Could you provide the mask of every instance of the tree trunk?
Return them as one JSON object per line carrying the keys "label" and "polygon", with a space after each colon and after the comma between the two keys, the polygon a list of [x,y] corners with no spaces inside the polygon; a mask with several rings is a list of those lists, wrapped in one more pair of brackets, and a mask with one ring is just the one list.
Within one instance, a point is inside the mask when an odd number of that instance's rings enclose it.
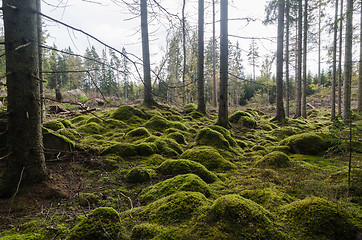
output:
{"label": "tree trunk", "polygon": [[360,6],[361,9],[359,10],[361,11],[360,16],[360,51],[359,68],[359,77],[358,94],[358,110],[359,114],[362,114],[362,3]]}
{"label": "tree trunk", "polygon": [[203,114],[206,114],[206,109],[204,93],[204,0],[199,0],[199,9],[198,16],[199,14],[198,29],[198,51],[197,66],[198,72],[197,70],[198,80],[198,111]]}
{"label": "tree trunk", "polygon": [[286,117],[289,117],[289,105],[290,97],[289,74],[289,46],[290,28],[290,15],[289,17],[290,11],[290,1],[288,0],[286,0],[286,12],[285,16],[286,20],[286,51],[285,55],[286,73],[286,110]]}
{"label": "tree trunk", "polygon": [[142,43],[143,62],[144,82],[144,104],[147,106],[152,106],[156,104],[153,98],[152,93],[150,66],[149,40],[148,35],[148,25],[147,14],[148,16],[147,7],[147,0],[141,0],[140,2],[141,14],[141,21]]}
{"label": "tree trunk", "polygon": [[322,90],[321,89],[321,0],[319,0],[318,3],[319,7],[318,5],[319,10],[318,15],[318,91]]}
{"label": "tree trunk", "polygon": [[43,143],[41,125],[41,103],[39,73],[37,24],[37,16],[33,13],[36,8],[36,0],[19,1],[17,0],[3,0],[3,13],[5,33],[6,69],[7,73],[8,103],[8,164],[4,174],[2,177],[1,196],[11,196],[16,190],[18,183],[29,184],[40,182],[46,179],[47,177],[43,148]]}
{"label": "tree trunk", "polygon": [[221,0],[220,5],[221,14],[220,21],[220,34],[221,32],[220,41],[220,83],[219,104],[219,108],[217,124],[226,128],[230,127],[229,126],[228,113],[228,0]]}
{"label": "tree trunk", "polygon": [[[340,19],[339,31],[339,54],[338,73],[338,112],[338,116],[341,116],[342,114],[342,54],[343,36],[342,38],[343,28],[343,21],[344,20]],[[341,0],[340,17],[341,18],[343,15],[343,4],[344,0]]]}
{"label": "tree trunk", "polygon": [[346,124],[350,122],[351,112],[351,91],[352,69],[352,49],[353,27],[353,0],[347,0],[346,18],[346,22],[345,45],[345,65],[344,69],[343,100],[343,120]]}
{"label": "tree trunk", "polygon": [[280,123],[282,123],[285,119],[285,113],[283,103],[283,50],[284,22],[284,0],[279,0],[278,3],[278,30],[277,51],[277,61],[276,82],[276,107],[277,105],[276,114],[276,120]]}
{"label": "tree trunk", "polygon": [[216,33],[215,10],[215,0],[213,0],[213,37],[213,102],[215,109],[217,106],[217,96],[216,79]]}
{"label": "tree trunk", "polygon": [[183,106],[185,106],[186,96],[185,86],[186,70],[186,32],[186,28],[185,23],[186,25],[185,12],[186,0],[183,0],[182,13],[182,27],[183,43],[182,41],[183,47],[183,62],[182,81],[182,100]]}
{"label": "tree trunk", "polygon": [[[39,45],[38,50],[39,70],[40,89],[41,101],[41,122],[44,122],[46,118],[46,113],[45,106],[43,77],[43,72],[42,74],[43,68],[43,49]],[[38,14],[37,17],[37,29],[38,45],[42,44],[43,40],[42,29],[42,18],[40,14]],[[36,10],[37,12],[41,12],[41,0],[37,0],[36,3]]]}
{"label": "tree trunk", "polygon": [[333,70],[332,81],[332,94],[331,99],[332,97],[331,116],[331,120],[334,121],[335,119],[335,112],[336,106],[335,108],[336,98],[335,94],[336,92],[336,76],[337,72],[336,61],[337,43],[337,39],[338,23],[337,25],[338,17],[338,0],[336,0],[335,13],[334,28],[333,55],[333,62],[332,66]]}
{"label": "tree trunk", "polygon": [[307,40],[308,32],[308,0],[305,0],[304,13],[304,26],[303,45],[303,73],[302,92],[302,117],[307,118],[307,109],[306,111],[307,106],[306,102],[307,78],[307,44],[308,38]]}
{"label": "tree trunk", "polygon": [[296,107],[295,118],[297,118],[301,116],[301,88],[302,58],[302,4],[302,0],[299,0],[298,13],[298,52],[297,57],[298,61],[296,81],[295,85],[295,89]]}

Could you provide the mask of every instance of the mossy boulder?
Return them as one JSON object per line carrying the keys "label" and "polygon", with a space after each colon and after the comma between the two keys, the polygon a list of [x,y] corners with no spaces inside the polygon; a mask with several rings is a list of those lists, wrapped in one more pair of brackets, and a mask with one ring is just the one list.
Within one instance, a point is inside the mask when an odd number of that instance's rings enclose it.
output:
{"label": "mossy boulder", "polygon": [[92,122],[102,125],[104,121],[100,118],[98,117],[94,117],[96,116],[92,117],[87,120],[86,119],[86,123],[91,123]]}
{"label": "mossy boulder", "polygon": [[186,105],[183,110],[184,110],[185,113],[190,113],[194,111],[197,111],[197,105],[193,103],[190,103]]}
{"label": "mossy boulder", "polygon": [[225,128],[221,126],[215,125],[213,125],[208,128],[211,128],[213,130],[214,130],[222,134],[227,141],[228,141],[230,146],[233,147],[237,147],[238,145],[236,141],[232,136],[230,132],[230,131]]}
{"label": "mossy boulder", "polygon": [[201,193],[207,197],[211,195],[209,187],[200,177],[194,174],[185,174],[183,175],[179,175],[156,184],[145,190],[141,193],[140,200],[143,203],[148,203],[180,191],[197,192]]}
{"label": "mossy boulder", "polygon": [[341,239],[352,240],[357,239],[357,234],[362,231],[361,227],[357,227],[351,215],[347,213],[344,209],[329,201],[318,197],[308,197],[303,200],[296,201],[282,207],[281,212],[285,213],[285,220],[289,228],[298,239]]}
{"label": "mossy boulder", "polygon": [[273,167],[282,168],[290,166],[291,162],[289,156],[282,152],[278,151],[274,151],[266,155],[256,163],[256,166],[259,167]]}
{"label": "mossy boulder", "polygon": [[247,116],[248,117],[253,118],[253,115],[248,112],[244,111],[236,110],[238,111],[236,111],[232,114],[231,115],[229,118],[229,122],[232,123],[238,123],[239,119],[243,116]]}
{"label": "mossy boulder", "polygon": [[103,132],[104,128],[102,126],[95,122],[92,122],[82,125],[76,129],[78,132],[88,134],[99,134]]}
{"label": "mossy boulder", "polygon": [[243,127],[252,129],[256,127],[257,126],[257,122],[256,121],[253,117],[245,116],[241,116],[238,121],[238,124],[242,126]]}
{"label": "mossy boulder", "polygon": [[68,138],[57,133],[51,131],[47,131],[43,133],[43,144],[45,149],[49,151],[66,152],[70,152],[74,150],[75,148],[75,143]]}
{"label": "mossy boulder", "polygon": [[310,155],[319,155],[324,153],[326,149],[326,145],[324,141],[320,136],[315,133],[301,133],[303,134],[299,134],[291,136],[287,138],[280,142],[281,146],[285,145],[290,147],[292,153]]}
{"label": "mossy boulder", "polygon": [[142,142],[147,143],[152,143],[155,147],[154,151],[159,154],[164,155],[168,157],[173,157],[177,156],[183,152],[182,148],[174,139],[162,137],[160,137],[152,136],[142,140]]}
{"label": "mossy boulder", "polygon": [[134,213],[142,218],[140,219],[150,220],[153,222],[167,224],[171,225],[187,221],[196,215],[199,215],[199,212],[210,204],[210,202],[202,193],[198,192],[189,192],[181,191],[155,201],[151,203],[144,207],[138,208],[140,209],[135,209]]}
{"label": "mossy boulder", "polygon": [[51,130],[56,131],[61,129],[65,127],[61,121],[60,120],[62,119],[53,119],[55,120],[50,120],[46,122],[43,123],[43,127],[44,127]]}
{"label": "mossy boulder", "polygon": [[140,110],[132,106],[128,105],[123,105],[116,109],[110,116],[111,118],[132,123],[139,123],[147,119],[148,118],[146,114]]}
{"label": "mossy boulder", "polygon": [[143,127],[139,127],[139,128],[134,129],[128,132],[125,136],[126,141],[131,142],[136,141],[143,138],[147,138],[147,137],[151,136],[151,135],[147,129]]}
{"label": "mossy boulder", "polygon": [[133,240],[143,240],[154,239],[154,237],[158,235],[163,229],[160,225],[156,224],[148,223],[142,223],[144,224],[140,224],[133,227],[132,230],[130,239]]}
{"label": "mossy boulder", "polygon": [[72,229],[69,235],[65,240],[79,240],[90,239],[94,240],[113,239],[127,239],[125,235],[125,231],[121,224],[120,217],[117,211],[112,208],[108,207],[101,207],[95,209],[88,214],[83,220]]}
{"label": "mossy boulder", "polygon": [[173,139],[179,144],[185,145],[187,144],[185,136],[182,133],[178,132],[173,132],[167,135],[167,137],[171,139]]}
{"label": "mossy boulder", "polygon": [[148,129],[152,130],[159,131],[161,132],[170,127],[170,121],[163,117],[161,116],[156,116],[158,115],[154,116],[149,120],[145,123],[145,127]]}
{"label": "mossy boulder", "polygon": [[118,143],[106,148],[102,151],[102,155],[106,155],[113,154],[123,157],[144,156],[149,156],[155,153],[156,146],[154,144],[150,143],[141,143],[137,144],[123,143]]}
{"label": "mossy boulder", "polygon": [[217,148],[226,149],[226,150],[230,149],[230,145],[229,143],[221,133],[212,129],[208,127],[206,127],[199,131],[196,136],[196,145],[205,146],[211,146]]}
{"label": "mossy boulder", "polygon": [[[247,199],[235,194],[225,195],[215,200],[209,211],[205,225],[206,225],[203,234],[206,240],[217,228],[217,235],[224,236],[224,239],[286,239],[273,222],[274,218],[272,214],[260,205],[251,200]],[[201,230],[204,227],[200,226]]]}
{"label": "mossy boulder", "polygon": [[216,175],[210,171],[206,169],[206,167],[199,163],[194,161],[183,159],[180,159],[176,160],[168,160],[164,161],[161,165],[156,168],[156,171],[161,174],[167,176],[174,176],[174,175],[191,173],[195,174],[205,181],[206,183],[210,183],[214,182],[218,179]]}
{"label": "mossy boulder", "polygon": [[300,129],[294,127],[288,126],[284,126],[284,127],[273,129],[271,132],[271,134],[279,138],[279,139],[283,139],[290,136],[297,134],[299,134],[301,132]]}
{"label": "mossy boulder", "polygon": [[100,199],[100,197],[95,193],[79,193],[79,194],[76,199],[76,201],[80,206],[85,207],[90,207],[95,205],[99,203]]}
{"label": "mossy boulder", "polygon": [[189,113],[190,116],[195,119],[199,119],[203,117],[203,113],[202,115],[201,113],[197,111],[192,111],[194,112]]}
{"label": "mossy boulder", "polygon": [[141,183],[149,181],[151,179],[151,175],[148,169],[141,167],[135,167],[128,172],[125,178],[126,182],[131,183]]}
{"label": "mossy boulder", "polygon": [[187,150],[179,157],[183,159],[188,159],[200,163],[210,170],[217,170],[224,171],[234,169],[236,169],[236,166],[232,163],[224,159],[217,150],[211,147],[207,147],[203,146],[204,147],[196,147]]}

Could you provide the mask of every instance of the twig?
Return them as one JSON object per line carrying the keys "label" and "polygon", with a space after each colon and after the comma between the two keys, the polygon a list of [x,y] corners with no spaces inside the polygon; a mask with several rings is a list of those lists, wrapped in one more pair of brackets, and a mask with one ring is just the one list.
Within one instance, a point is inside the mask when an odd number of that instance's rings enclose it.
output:
{"label": "twig", "polygon": [[121,195],[129,200],[131,209],[130,210],[130,216],[133,220],[132,212],[134,207],[133,208],[133,204],[131,198],[127,196],[121,192],[119,192],[120,194]]}
{"label": "twig", "polygon": [[18,182],[16,190],[13,196],[12,197],[10,205],[8,214],[10,214],[12,205],[15,197],[18,192],[22,179],[24,170],[25,170],[25,169],[24,165],[23,168],[21,172],[19,182]]}

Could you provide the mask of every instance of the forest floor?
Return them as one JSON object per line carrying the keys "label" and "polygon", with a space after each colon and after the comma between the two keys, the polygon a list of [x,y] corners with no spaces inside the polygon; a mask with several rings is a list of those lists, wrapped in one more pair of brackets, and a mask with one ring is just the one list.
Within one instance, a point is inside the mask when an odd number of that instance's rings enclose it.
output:
{"label": "forest floor", "polygon": [[[13,198],[0,200],[0,239],[318,239],[362,239],[362,118],[354,114],[353,127],[353,139],[349,146],[349,128],[339,124],[336,128],[329,120],[330,115],[325,106],[329,105],[327,93],[320,93],[310,97],[308,101],[315,109],[308,109],[308,119],[290,119],[282,126],[272,121],[273,107],[264,107],[261,111],[256,109],[256,103],[241,109],[229,117],[233,128],[228,130],[214,126],[216,115],[213,110],[205,117],[195,112],[195,105],[190,104],[183,109],[170,108],[164,109],[125,106],[109,109],[100,109],[92,113],[80,114],[66,118],[52,116],[49,122],[44,123],[44,135],[53,150],[46,155],[49,178],[45,183],[21,187]],[[347,179],[348,175],[349,147],[352,146],[352,171],[351,186],[348,191]],[[51,145],[54,139],[61,140],[60,146]],[[103,217],[92,220],[92,216],[98,214]],[[5,169],[5,162],[1,161],[0,169]],[[116,222],[112,219],[116,213]]]}

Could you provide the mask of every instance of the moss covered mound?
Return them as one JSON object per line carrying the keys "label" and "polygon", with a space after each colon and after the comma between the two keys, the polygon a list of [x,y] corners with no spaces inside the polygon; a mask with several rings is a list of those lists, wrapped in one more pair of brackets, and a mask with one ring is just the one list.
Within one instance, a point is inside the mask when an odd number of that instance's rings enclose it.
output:
{"label": "moss covered mound", "polygon": [[86,134],[99,134],[103,132],[104,130],[104,128],[102,126],[95,122],[92,122],[82,125],[76,129],[78,132]]}
{"label": "moss covered mound", "polygon": [[217,150],[211,147],[207,147],[203,146],[205,147],[195,147],[191,149],[186,150],[180,157],[180,158],[187,159],[200,163],[210,170],[222,170],[220,171],[234,169],[237,167],[234,164],[224,159]]}
{"label": "moss covered mound", "polygon": [[190,113],[194,111],[197,111],[197,105],[193,103],[188,103],[190,104],[185,105],[184,109],[183,109],[185,113]]}
{"label": "moss covered mound", "polygon": [[43,123],[43,127],[47,128],[48,129],[52,129],[50,130],[56,131],[65,127],[61,121],[60,120],[62,119],[53,119],[55,120],[50,120],[46,122]]}
{"label": "moss covered mound", "polygon": [[356,239],[358,233],[362,230],[361,228],[357,228],[351,216],[344,210],[328,200],[316,197],[307,197],[306,199],[293,202],[283,207],[281,210],[285,212],[287,224],[297,237],[299,239],[349,239],[353,240]]}
{"label": "moss covered mound", "polygon": [[249,128],[253,129],[254,128],[257,126],[257,122],[256,121],[253,117],[245,116],[241,116],[238,121],[238,125],[239,123],[242,127]]}
{"label": "moss covered mound", "polygon": [[[271,213],[258,204],[250,200],[235,194],[225,195],[215,200],[214,204],[212,205],[208,214],[208,218],[207,225],[212,226],[213,231],[217,230],[219,236],[227,236],[225,239],[284,239],[282,234],[273,222],[273,217]],[[210,234],[211,230],[205,233]],[[205,230],[209,230],[207,226]],[[221,232],[225,234],[220,234]]]}
{"label": "moss covered mound", "polygon": [[152,130],[159,131],[161,132],[170,127],[171,124],[170,121],[163,117],[161,116],[156,116],[158,115],[154,116],[149,120],[146,122],[145,126],[146,128]]}
{"label": "moss covered mound", "polygon": [[210,171],[206,169],[206,167],[199,163],[194,161],[182,159],[177,159],[179,160],[167,160],[165,161],[158,167],[156,169],[157,172],[162,174],[163,175],[174,175],[192,173],[197,175],[201,178],[207,183],[211,183],[217,180],[218,179],[216,175]]}
{"label": "moss covered mound", "polygon": [[170,179],[161,182],[154,185],[148,189],[146,189],[141,193],[140,200],[143,203],[147,203],[161,198],[172,194],[179,191],[199,192],[208,197],[211,193],[209,187],[201,178],[194,174],[187,174],[183,175],[179,175]]}
{"label": "moss covered mound", "polygon": [[214,125],[210,126],[211,129],[216,131],[222,134],[227,141],[228,141],[230,146],[233,147],[237,147],[238,145],[236,141],[231,135],[230,131],[223,127],[221,126]]}
{"label": "moss covered mound", "polygon": [[132,228],[131,236],[130,239],[133,240],[143,240],[152,239],[156,236],[162,231],[162,227],[160,225],[148,223],[142,223],[144,224],[137,225]]}
{"label": "moss covered mound", "polygon": [[280,168],[286,167],[290,166],[291,162],[289,156],[284,153],[280,151],[275,151],[266,155],[260,160],[256,163],[256,166],[259,167],[268,167],[268,166]]}
{"label": "moss covered mound", "polygon": [[152,143],[155,148],[154,149],[155,153],[161,154],[168,157],[173,157],[177,156],[183,152],[182,148],[174,139],[162,137],[151,136],[143,140],[142,141],[142,142],[147,143]]}
{"label": "moss covered mound", "polygon": [[121,106],[114,111],[110,116],[111,118],[123,121],[138,123],[143,121],[147,119],[147,115],[140,110],[132,106],[126,105],[122,106]]}
{"label": "moss covered mound", "polygon": [[151,176],[149,172],[146,168],[139,167],[135,167],[128,172],[126,176],[126,182],[131,183],[141,183],[149,181],[151,178]]}
{"label": "moss covered mound", "polygon": [[229,118],[230,123],[238,123],[239,119],[243,116],[246,116],[251,118],[254,116],[248,112],[244,111],[243,111],[238,110],[234,112]]}
{"label": "moss covered mound", "polygon": [[155,153],[155,145],[151,143],[142,143],[138,144],[122,143],[118,143],[120,144],[115,144],[111,146],[106,148],[102,151],[102,155],[107,155],[112,154],[117,155],[123,157],[144,156],[149,156]]}
{"label": "moss covered mound", "polygon": [[178,132],[173,132],[169,134],[168,133],[167,137],[173,139],[179,144],[185,145],[187,144],[185,136],[182,133]]}
{"label": "moss covered mound", "polygon": [[128,132],[125,136],[126,141],[131,142],[136,141],[143,138],[147,138],[147,137],[151,136],[151,135],[147,129],[143,127],[139,127],[139,128],[134,129]]}
{"label": "moss covered mound", "polygon": [[105,207],[101,207],[92,211],[78,224],[72,229],[69,235],[65,240],[78,240],[91,239],[95,240],[112,239],[127,239],[125,236],[125,231],[121,225],[120,218],[119,214],[113,208]]}
{"label": "moss covered mound", "polygon": [[283,139],[290,136],[300,133],[300,129],[294,127],[288,126],[284,126],[286,127],[277,128],[273,130],[272,130],[271,134],[279,138],[279,139]]}
{"label": "moss covered mound", "polygon": [[230,145],[229,143],[221,133],[212,129],[208,127],[206,127],[199,131],[196,136],[196,145],[206,146],[210,146],[227,150],[230,149]]}
{"label": "moss covered mound", "polygon": [[314,133],[301,133],[303,134],[299,134],[291,136],[285,139],[280,142],[280,145],[285,145],[290,147],[292,153],[302,154],[309,155],[319,155],[324,153],[326,149],[325,143],[323,139],[318,135]]}
{"label": "moss covered mound", "polygon": [[143,219],[158,223],[171,224],[178,223],[186,221],[190,219],[194,216],[198,214],[203,208],[209,205],[209,201],[202,193],[196,192],[187,192],[181,191],[151,203],[146,206],[134,211],[137,214]]}

